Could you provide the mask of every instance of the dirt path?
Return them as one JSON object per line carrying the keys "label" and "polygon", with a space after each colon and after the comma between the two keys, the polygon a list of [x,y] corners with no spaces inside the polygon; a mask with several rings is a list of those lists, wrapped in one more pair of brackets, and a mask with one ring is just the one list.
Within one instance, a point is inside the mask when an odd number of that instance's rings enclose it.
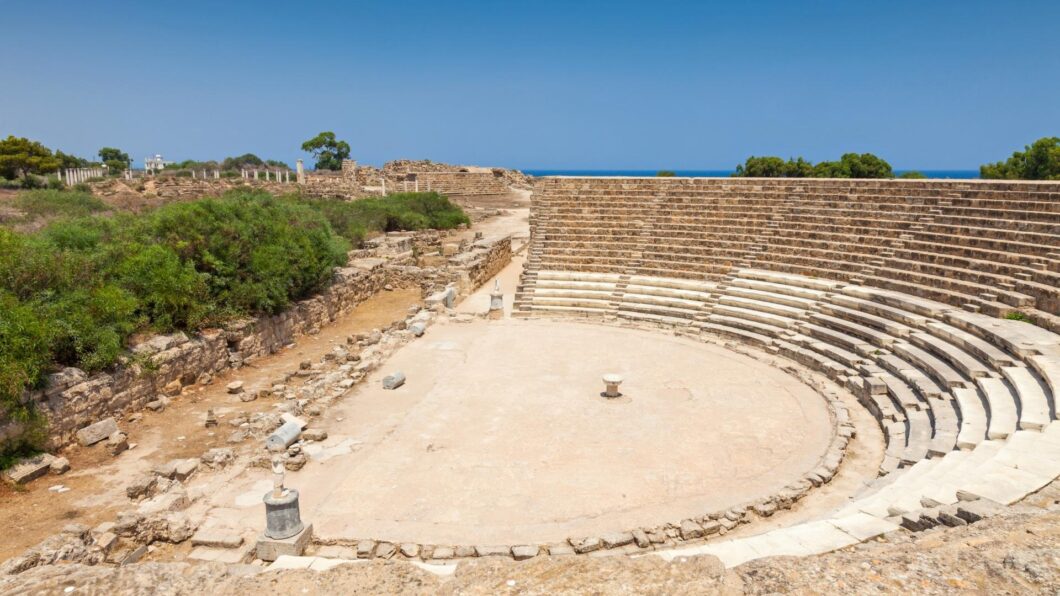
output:
{"label": "dirt path", "polygon": [[[248,392],[268,387],[274,379],[298,367],[299,362],[306,359],[317,361],[335,345],[345,342],[346,337],[386,326],[405,317],[410,306],[420,303],[418,287],[378,293],[316,335],[299,338],[294,346],[271,356],[258,359],[245,367],[219,376],[208,386],[199,388],[174,399],[162,413],[144,412],[140,422],[121,421],[119,425],[135,447],[116,458],[111,457],[102,444],[89,448],[71,447],[60,453],[71,461],[72,471],[62,476],[47,475],[18,489],[0,482],[0,526],[8,529],[0,545],[0,562],[19,553],[73,522],[93,526],[103,521],[113,520],[117,512],[132,507],[123,490],[131,479],[155,465],[176,458],[198,457],[209,448],[229,445],[226,440],[233,430],[224,420],[240,412],[254,413],[270,410],[277,404],[277,400],[261,400],[245,403],[226,392],[225,385],[232,380],[243,380]],[[204,428],[205,413],[211,407],[221,420],[217,427]],[[57,486],[67,487],[69,491],[55,492],[48,489]]]}

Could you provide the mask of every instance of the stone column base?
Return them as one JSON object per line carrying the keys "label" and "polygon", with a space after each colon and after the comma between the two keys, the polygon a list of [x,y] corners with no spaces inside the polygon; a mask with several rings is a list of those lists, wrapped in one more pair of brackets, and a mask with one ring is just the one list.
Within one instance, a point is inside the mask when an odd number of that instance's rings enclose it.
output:
{"label": "stone column base", "polygon": [[262,560],[271,562],[283,555],[302,556],[312,537],[312,524],[307,524],[302,531],[291,537],[280,540],[270,538],[262,534],[259,538],[256,545],[256,557]]}

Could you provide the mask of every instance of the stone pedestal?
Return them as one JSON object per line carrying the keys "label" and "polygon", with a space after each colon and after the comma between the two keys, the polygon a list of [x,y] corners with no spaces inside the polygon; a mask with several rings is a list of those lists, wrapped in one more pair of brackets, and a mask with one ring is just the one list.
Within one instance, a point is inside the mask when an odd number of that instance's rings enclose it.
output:
{"label": "stone pedestal", "polygon": [[266,516],[267,526],[265,532],[265,536],[272,539],[281,540],[292,537],[303,531],[304,526],[300,518],[298,491],[293,489],[282,489],[282,493],[276,496],[275,491],[271,491],[264,496],[263,500],[266,506]]}
{"label": "stone pedestal", "polygon": [[499,319],[503,317],[503,311],[504,307],[503,296],[499,285],[499,281],[495,281],[495,286],[493,291],[490,295],[490,306],[488,316],[491,319]]}
{"label": "stone pedestal", "polygon": [[619,385],[623,382],[623,378],[617,374],[611,373],[609,374],[605,374],[602,379],[605,384],[605,391],[603,392],[603,396],[609,398],[615,398],[621,396],[619,389]]}
{"label": "stone pedestal", "polygon": [[284,555],[293,556],[301,556],[305,551],[312,538],[312,524],[307,524],[299,533],[284,539],[275,539],[263,534],[258,540],[256,546],[256,557],[262,560],[271,562]]}

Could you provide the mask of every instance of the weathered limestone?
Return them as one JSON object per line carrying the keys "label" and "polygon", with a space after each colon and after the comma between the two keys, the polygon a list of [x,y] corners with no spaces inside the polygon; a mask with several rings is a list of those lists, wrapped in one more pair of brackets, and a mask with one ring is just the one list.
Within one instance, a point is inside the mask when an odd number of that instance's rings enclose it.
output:
{"label": "weathered limestone", "polygon": [[608,373],[603,376],[603,381],[605,385],[605,391],[603,392],[603,396],[609,398],[615,398],[621,396],[619,390],[619,386],[623,381],[623,376],[613,373]]}
{"label": "weathered limestone", "polygon": [[404,384],[406,380],[405,374],[400,371],[395,371],[395,372],[385,377],[382,382],[383,389],[391,390],[396,389]]}
{"label": "weathered limestone", "polygon": [[89,446],[104,440],[118,432],[118,428],[116,422],[113,418],[108,417],[79,430],[77,433],[78,442],[83,446]]}

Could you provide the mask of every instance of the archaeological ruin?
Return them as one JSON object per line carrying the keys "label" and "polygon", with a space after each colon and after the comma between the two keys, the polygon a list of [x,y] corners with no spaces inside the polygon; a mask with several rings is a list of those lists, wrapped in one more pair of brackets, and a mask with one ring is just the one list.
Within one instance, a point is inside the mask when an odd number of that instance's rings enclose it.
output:
{"label": "archaeological ruin", "polygon": [[[505,170],[402,161],[371,169],[347,160],[339,173],[299,173],[255,184],[273,191],[296,185],[312,196],[343,197],[430,190],[457,197],[472,215],[472,225],[451,231],[392,232],[370,240],[322,293],[275,315],[240,321],[197,335],[181,333],[140,338],[117,369],[91,375],[68,367],[25,396],[48,420],[48,451],[4,472],[20,488],[4,521],[25,534],[3,549],[0,592],[62,587],[64,581],[129,582],[129,569],[143,568],[173,586],[222,585],[229,591],[260,589],[262,578],[297,572],[301,581],[361,565],[390,590],[415,584],[426,593],[457,585],[495,586],[532,570],[531,583],[603,564],[619,579],[627,568],[700,579],[770,565],[826,565],[829,557],[872,557],[886,547],[929,550],[1009,520],[1054,527],[1060,472],[1060,183],[963,180],[543,177],[533,180]],[[205,192],[227,181],[201,176],[160,181],[152,191],[174,197]],[[683,591],[681,585],[659,584],[661,594]],[[9,420],[2,432],[18,433],[20,421]]]}

